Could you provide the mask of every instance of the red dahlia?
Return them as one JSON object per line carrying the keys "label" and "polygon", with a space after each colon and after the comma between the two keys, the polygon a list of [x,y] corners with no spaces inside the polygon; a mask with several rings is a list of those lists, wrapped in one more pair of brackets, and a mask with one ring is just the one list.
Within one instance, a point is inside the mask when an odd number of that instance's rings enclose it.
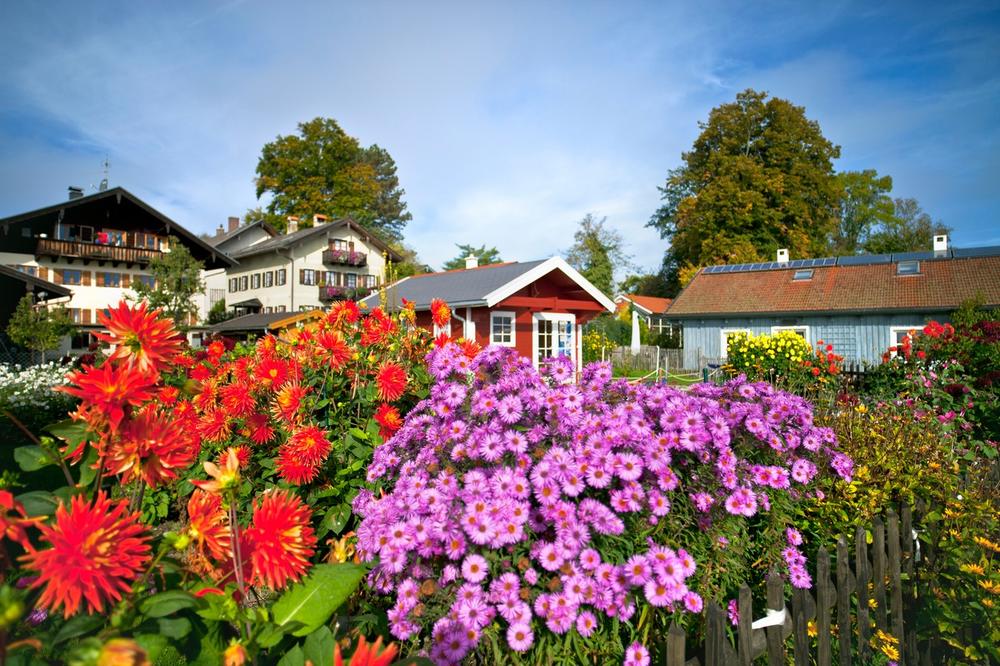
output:
{"label": "red dahlia", "polygon": [[437,299],[433,299],[430,306],[432,319],[433,324],[440,328],[448,327],[451,317],[451,311],[449,307],[443,300]]}
{"label": "red dahlia", "polygon": [[315,479],[320,467],[329,454],[331,446],[324,431],[314,426],[310,426],[298,430],[280,447],[277,462],[277,468],[283,480],[287,482],[299,485],[308,483]]}
{"label": "red dahlia", "polygon": [[336,331],[323,331],[317,337],[317,343],[324,351],[323,355],[328,361],[331,368],[335,370],[340,368],[349,361],[352,355],[351,347],[349,347],[340,333]]}
{"label": "red dahlia", "polygon": [[174,327],[172,320],[162,316],[162,311],[158,309],[149,312],[147,302],[142,302],[133,307],[123,299],[118,305],[98,314],[98,322],[108,329],[108,333],[95,333],[97,338],[114,346],[110,359],[121,359],[133,363],[141,372],[156,375],[166,362],[172,359],[182,349],[183,339]]}
{"label": "red dahlia", "polygon": [[209,554],[218,561],[225,561],[231,556],[231,533],[228,517],[228,512],[223,508],[221,496],[197,488],[191,496],[187,505],[189,523],[187,532],[194,541],[198,549]]}
{"label": "red dahlia", "polygon": [[198,440],[177,421],[153,409],[147,408],[137,413],[123,425],[118,436],[109,442],[105,451],[105,467],[111,474],[120,475],[122,483],[128,483],[139,477],[152,488],[178,478],[179,472],[190,466],[199,452]]}
{"label": "red dahlia", "polygon": [[286,490],[274,490],[265,493],[259,505],[255,500],[251,525],[244,533],[249,546],[249,556],[252,574],[250,583],[265,585],[276,590],[284,588],[290,582],[298,581],[309,568],[309,558],[313,555],[316,538],[310,523],[311,513],[307,507],[298,497]]}
{"label": "red dahlia", "polygon": [[55,611],[60,605],[66,618],[79,612],[82,601],[86,600],[89,612],[102,612],[105,604],[118,601],[140,575],[150,559],[149,536],[139,521],[139,512],[128,514],[127,500],[110,501],[102,490],[92,504],[81,496],[73,497],[69,508],[62,504],[57,508],[54,525],[40,525],[41,540],[50,544],[50,548],[30,552],[21,558],[29,569],[38,571],[39,575],[32,588],[45,587],[37,602],[40,607]]}
{"label": "red dahlia", "polygon": [[379,398],[384,401],[394,401],[400,398],[405,390],[408,380],[406,372],[399,364],[390,361],[386,361],[380,366],[376,377],[376,381]]}
{"label": "red dahlia", "polygon": [[108,361],[99,367],[86,366],[81,370],[69,373],[68,381],[76,386],[64,386],[57,389],[81,399],[84,404],[82,413],[93,418],[107,418],[113,430],[117,429],[124,416],[124,408],[128,405],[138,405],[152,398],[151,378],[129,364],[120,364]]}
{"label": "red dahlia", "polygon": [[383,439],[387,439],[393,435],[402,425],[402,418],[397,408],[383,402],[377,409],[374,415],[374,420],[380,425],[380,435]]}

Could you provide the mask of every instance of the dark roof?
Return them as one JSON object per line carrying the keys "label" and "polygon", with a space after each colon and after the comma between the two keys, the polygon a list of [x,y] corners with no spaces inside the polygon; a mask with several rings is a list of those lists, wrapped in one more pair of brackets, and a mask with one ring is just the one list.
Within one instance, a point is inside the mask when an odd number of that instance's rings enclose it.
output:
{"label": "dark roof", "polygon": [[[684,318],[747,315],[901,312],[937,312],[953,310],[965,300],[982,295],[988,306],[1000,306],[1000,248],[967,248],[947,251],[944,255],[936,257],[931,253],[911,253],[893,256],[894,261],[885,261],[879,257],[838,258],[829,265],[815,264],[809,268],[795,268],[724,271],[701,270],[674,301],[667,313],[668,317]],[[900,261],[919,261],[919,275],[897,275],[897,268]],[[796,271],[813,271],[808,279],[793,280]]]}
{"label": "dark roof", "polygon": [[232,307],[246,307],[250,306],[257,307],[261,307],[262,303],[259,299],[255,298],[251,298],[237,303],[232,304]]}
{"label": "dark roof", "polygon": [[232,332],[265,331],[269,329],[270,325],[277,321],[288,318],[292,315],[286,312],[278,313],[255,313],[229,319],[209,327],[211,331],[220,332]]}
{"label": "dark roof", "polygon": [[336,228],[345,226],[352,229],[365,236],[365,240],[388,254],[393,261],[398,261],[402,259],[393,249],[368,230],[350,218],[342,218],[320,225],[300,230],[290,234],[280,234],[272,238],[234,252],[232,256],[236,258],[244,258],[291,247],[311,238]]}
{"label": "dark roof", "polygon": [[0,265],[0,276],[16,279],[24,283],[34,292],[45,291],[55,296],[64,297],[71,297],[72,291],[63,286],[48,281],[4,265]]}
{"label": "dark roof", "polygon": [[[533,262],[494,264],[471,269],[460,269],[446,272],[417,275],[407,278],[387,287],[387,298],[400,303],[402,298],[414,303],[416,309],[428,309],[432,299],[440,299],[452,305],[467,305],[484,303],[487,295],[500,288],[546,261],[538,260]],[[363,301],[373,307],[380,303],[380,296],[377,292]]]}
{"label": "dark roof", "polygon": [[107,190],[78,198],[65,200],[53,205],[0,219],[0,227],[26,222],[31,222],[42,218],[58,216],[60,219],[65,212],[84,206],[99,204],[113,197],[120,203],[123,199],[130,202],[163,225],[165,234],[179,236],[191,246],[192,256],[205,262],[207,268],[223,268],[233,266],[238,263],[228,256],[218,251],[211,245],[151,206],[121,187],[114,187]]}
{"label": "dark roof", "polygon": [[279,232],[274,227],[263,220],[258,220],[252,223],[239,226],[235,229],[216,236],[210,237],[206,242],[215,248],[229,240],[237,237],[243,233],[257,226],[259,226],[267,232],[272,237],[277,236]]}

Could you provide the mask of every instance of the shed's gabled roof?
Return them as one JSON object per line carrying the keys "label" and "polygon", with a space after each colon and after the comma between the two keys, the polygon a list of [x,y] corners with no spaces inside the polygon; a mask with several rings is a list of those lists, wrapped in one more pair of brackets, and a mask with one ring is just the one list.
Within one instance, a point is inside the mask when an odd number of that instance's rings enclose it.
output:
{"label": "shed's gabled roof", "polygon": [[7,266],[0,265],[0,275],[7,278],[17,280],[24,283],[26,287],[26,291],[30,290],[35,293],[45,292],[57,297],[68,297],[72,296],[71,290],[67,288]]}
{"label": "shed's gabled roof", "polygon": [[[493,306],[526,286],[555,270],[561,271],[605,308],[614,312],[614,304],[608,298],[561,258],[553,257],[549,259],[521,263],[515,262],[488,265],[475,268],[417,275],[400,280],[386,288],[387,299],[394,304],[401,303],[403,298],[412,303],[417,310],[429,309],[432,299],[441,299],[453,307]],[[380,304],[380,295],[376,293],[363,300],[370,308]]]}
{"label": "shed's gabled roof", "polygon": [[280,234],[272,238],[234,252],[232,256],[236,258],[244,258],[288,248],[335,229],[342,227],[346,227],[355,231],[365,237],[365,241],[387,253],[392,260],[397,262],[402,259],[393,249],[368,230],[350,218],[341,218],[321,225],[299,230],[290,234]]}
{"label": "shed's gabled roof", "polygon": [[231,239],[235,238],[255,227],[259,226],[272,238],[278,235],[278,231],[274,227],[263,220],[258,220],[251,223],[239,226],[235,229],[210,238],[206,241],[214,247],[218,247]]}
{"label": "shed's gabled roof", "polygon": [[630,301],[646,314],[655,315],[659,315],[664,314],[672,303],[672,299],[634,294],[629,294],[620,296],[620,299]]}
{"label": "shed's gabled roof", "polygon": [[0,219],[0,232],[9,233],[9,227],[20,224],[45,223],[54,222],[68,214],[87,207],[102,208],[110,215],[112,198],[115,205],[119,205],[125,200],[147,214],[161,226],[165,234],[177,236],[187,244],[193,256],[204,262],[207,268],[222,268],[234,266],[237,262],[168,217],[123,188],[115,187],[107,190],[73,199],[65,200],[53,205]]}
{"label": "shed's gabled roof", "polygon": [[[769,263],[766,268],[712,267],[701,270],[674,301],[666,315],[671,318],[720,317],[742,315],[907,312],[937,312],[953,310],[964,301],[981,295],[990,307],[1000,306],[1000,248],[969,248],[949,250],[936,256],[932,253],[912,253],[874,257],[845,257],[813,260],[810,267],[775,268]],[[919,261],[919,274],[901,275],[896,271],[900,261]],[[795,280],[795,272],[812,270],[811,278]]]}

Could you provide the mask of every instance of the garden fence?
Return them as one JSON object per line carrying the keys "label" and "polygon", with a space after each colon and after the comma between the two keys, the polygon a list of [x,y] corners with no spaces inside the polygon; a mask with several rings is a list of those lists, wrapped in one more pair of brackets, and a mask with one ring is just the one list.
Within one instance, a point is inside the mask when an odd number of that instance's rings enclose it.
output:
{"label": "garden fence", "polygon": [[683,363],[683,349],[672,349],[643,345],[634,353],[629,346],[622,346],[616,347],[611,350],[609,359],[615,367],[625,367],[636,370],[651,372],[659,369],[665,372],[675,372],[681,370]]}
{"label": "garden fence", "polygon": [[[913,579],[915,563],[921,559],[919,545],[915,545],[911,508],[904,507],[899,518],[893,510],[888,511],[885,523],[877,517],[871,527],[872,544],[868,545],[866,528],[858,527],[854,539],[853,557],[849,550],[847,537],[841,536],[836,546],[835,563],[826,547],[818,549],[816,580],[811,590],[794,589],[790,603],[785,599],[783,579],[774,573],[767,579],[765,603],[754,603],[750,589],[744,585],[738,593],[738,624],[733,628],[734,646],[727,637],[726,627],[729,622],[726,611],[716,602],[706,604],[704,642],[690,651],[698,656],[689,658],[685,631],[674,623],[666,636],[666,666],[719,666],[733,664],[747,666],[765,654],[769,666],[797,665],[842,666],[869,662],[876,651],[869,645],[876,630],[895,638],[893,646],[899,653],[898,664],[932,664],[929,647],[919,654],[913,625],[916,601]],[[786,639],[793,637],[792,662],[786,654]],[[764,615],[759,622],[753,622],[756,615]]]}

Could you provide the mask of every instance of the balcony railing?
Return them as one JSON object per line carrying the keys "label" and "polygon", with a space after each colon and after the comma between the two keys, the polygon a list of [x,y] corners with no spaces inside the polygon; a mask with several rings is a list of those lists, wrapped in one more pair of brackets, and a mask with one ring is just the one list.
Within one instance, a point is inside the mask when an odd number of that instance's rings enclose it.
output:
{"label": "balcony railing", "polygon": [[147,264],[153,259],[161,256],[161,251],[145,248],[124,247],[74,241],[43,238],[38,240],[36,248],[36,255],[67,258],[77,258],[85,260],[110,261],[131,264]]}
{"label": "balcony railing", "polygon": [[319,288],[319,300],[324,303],[342,300],[357,300],[365,298],[372,293],[373,289],[364,287],[355,287],[329,286],[321,285]]}
{"label": "balcony railing", "polygon": [[368,258],[366,253],[349,250],[328,249],[322,252],[322,260],[324,264],[358,266],[365,266]]}

